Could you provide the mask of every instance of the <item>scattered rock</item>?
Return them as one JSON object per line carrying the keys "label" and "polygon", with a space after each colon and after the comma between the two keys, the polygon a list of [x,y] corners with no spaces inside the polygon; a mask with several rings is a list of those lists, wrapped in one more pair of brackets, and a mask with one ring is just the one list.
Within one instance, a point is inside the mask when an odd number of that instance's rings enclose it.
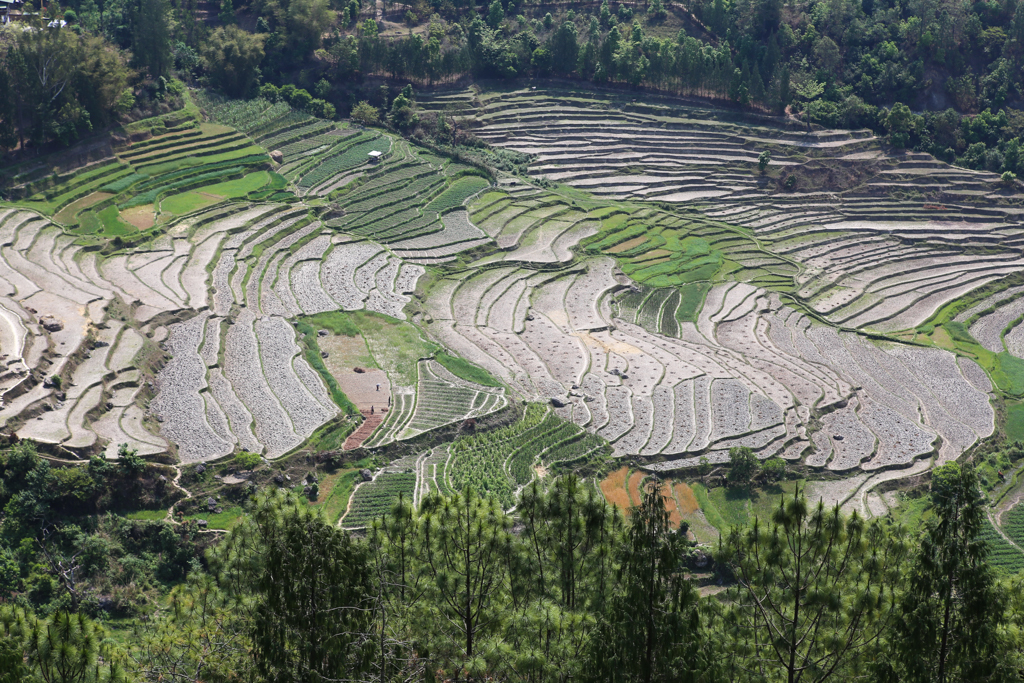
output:
{"label": "scattered rock", "polygon": [[372,472],[368,469],[363,469],[360,473],[364,481],[371,481],[373,477],[372,476]]}
{"label": "scattered rock", "polygon": [[111,402],[107,402],[106,405],[107,410],[110,410],[114,408],[114,404]]}
{"label": "scattered rock", "polygon": [[196,472],[200,474],[204,473],[206,470],[206,468],[204,464],[199,464],[196,468]]}
{"label": "scattered rock", "polygon": [[362,374],[366,372],[363,368],[359,367],[354,367],[352,371],[358,374]]}
{"label": "scattered rock", "polygon": [[329,335],[329,331],[325,329],[320,329],[317,333],[319,337],[324,337]]}
{"label": "scattered rock", "polygon": [[53,410],[53,406],[48,403],[44,403],[43,406],[44,411],[51,411]]}
{"label": "scattered rock", "polygon": [[279,473],[274,476],[274,481],[279,485],[283,484],[284,482],[284,476]]}
{"label": "scattered rock", "polygon": [[556,408],[563,408],[566,404],[564,401],[556,397],[552,397],[550,400],[551,404]]}
{"label": "scattered rock", "polygon": [[284,161],[284,153],[280,150],[274,150],[269,153],[270,158],[277,164],[282,164]]}
{"label": "scattered rock", "polygon": [[833,435],[833,439],[837,441],[841,441],[845,438],[841,435],[835,434],[837,435]]}
{"label": "scattered rock", "polygon": [[207,520],[203,519],[200,519],[196,520],[197,525],[202,528],[207,528],[208,524]]}
{"label": "scattered rock", "polygon": [[329,357],[329,356],[328,352],[324,351],[322,352],[321,353],[321,357],[325,359]]}
{"label": "scattered rock", "polygon": [[49,332],[55,332],[63,330],[63,323],[52,316],[47,315],[40,318],[40,323],[45,330]]}

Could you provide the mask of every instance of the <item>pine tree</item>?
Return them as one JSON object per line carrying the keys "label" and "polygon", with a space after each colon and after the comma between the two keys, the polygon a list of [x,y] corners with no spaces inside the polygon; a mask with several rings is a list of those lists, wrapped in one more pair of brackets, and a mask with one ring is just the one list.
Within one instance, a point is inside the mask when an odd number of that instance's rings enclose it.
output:
{"label": "pine tree", "polygon": [[658,485],[650,485],[642,498],[641,504],[632,510],[628,534],[621,549],[614,596],[601,615],[602,623],[600,635],[592,640],[590,676],[593,680],[638,682],[703,680],[712,669],[712,645],[703,632],[697,592],[685,575],[681,561],[686,539],[687,526],[673,529]]}
{"label": "pine tree", "polygon": [[286,683],[345,678],[365,668],[369,643],[372,585],[366,546],[328,523],[302,499],[279,490],[259,495],[246,521],[234,530],[218,552],[214,565],[222,585],[248,605],[249,632],[257,671],[267,680]]}
{"label": "pine tree", "polygon": [[407,680],[420,677],[423,662],[414,655],[409,626],[424,594],[426,573],[420,570],[419,515],[411,503],[401,495],[387,515],[372,522],[367,534],[370,550],[370,561],[374,584],[373,621],[374,661],[369,664],[373,679],[382,681],[395,680],[400,675]]}
{"label": "pine tree", "polygon": [[526,591],[536,598],[549,599],[570,610],[599,607],[606,602],[611,585],[611,574],[614,569],[612,550],[617,547],[623,533],[623,520],[616,508],[610,508],[596,488],[585,486],[576,475],[567,475],[557,479],[546,488],[535,480],[522,491],[516,514],[524,526],[519,538],[524,560],[520,567],[524,578],[533,584]]}
{"label": "pine tree", "polygon": [[136,65],[155,79],[168,74],[172,63],[170,38],[171,34],[168,22],[169,8],[166,0],[141,0],[134,22],[133,51]]}
{"label": "pine tree", "polygon": [[729,678],[815,683],[840,679],[840,673],[881,635],[894,617],[894,590],[899,584],[904,544],[899,534],[890,533],[881,522],[865,523],[856,513],[846,519],[837,506],[828,510],[821,501],[812,510],[799,491],[792,497],[782,497],[769,523],[756,518],[751,528],[733,528],[720,544],[717,560],[731,570],[737,583],[729,592],[722,626],[728,649]]}
{"label": "pine tree", "polygon": [[948,463],[932,472],[932,501],[936,519],[930,521],[911,567],[908,588],[901,601],[900,618],[891,634],[891,649],[878,677],[883,681],[934,682],[1000,680],[1000,628],[1005,610],[1006,596],[997,584],[987,560],[988,549],[981,535],[985,523],[984,501],[973,466]]}
{"label": "pine tree", "polygon": [[134,669],[147,681],[205,681],[228,680],[233,677],[237,680],[255,680],[257,675],[250,653],[252,645],[243,610],[238,610],[235,600],[222,589],[213,576],[203,573],[196,560],[186,582],[174,588],[169,597],[169,608],[160,619],[136,626],[136,640],[142,646],[132,651]]}
{"label": "pine tree", "polygon": [[13,79],[5,64],[0,64],[0,152],[14,148],[18,142],[16,116],[16,103]]}
{"label": "pine tree", "polygon": [[587,653],[598,630],[597,615],[603,611],[614,581],[615,559],[613,552],[622,538],[622,518],[593,487],[585,486],[576,476],[567,475],[545,485],[535,480],[523,490],[517,506],[517,516],[523,527],[515,541],[510,560],[510,615],[503,639],[507,645],[502,663],[510,678],[525,681],[562,681],[578,679],[586,665]]}
{"label": "pine tree", "polygon": [[425,573],[426,591],[417,627],[424,641],[429,643],[441,669],[447,672],[467,671],[471,676],[482,676],[494,665],[495,647],[499,644],[507,590],[507,563],[511,545],[510,520],[493,497],[481,498],[470,485],[457,494],[448,498],[429,497],[421,504],[420,543],[421,570]]}
{"label": "pine tree", "polygon": [[59,611],[46,620],[38,619],[18,608],[0,605],[0,643],[0,680],[4,683],[24,683],[40,681],[44,683],[125,683],[128,679],[125,671],[123,654],[110,643],[106,630],[84,615]]}

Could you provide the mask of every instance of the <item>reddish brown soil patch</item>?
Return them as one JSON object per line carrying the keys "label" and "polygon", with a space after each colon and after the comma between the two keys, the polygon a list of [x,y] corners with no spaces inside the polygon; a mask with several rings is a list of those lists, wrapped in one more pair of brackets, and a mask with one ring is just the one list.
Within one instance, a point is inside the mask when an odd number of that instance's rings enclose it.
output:
{"label": "reddish brown soil patch", "polygon": [[373,415],[364,412],[364,421],[346,440],[343,445],[342,449],[348,451],[360,447],[365,440],[370,436],[383,420],[384,416],[378,412]]}
{"label": "reddish brown soil patch", "polygon": [[662,484],[660,491],[665,503],[666,510],[669,515],[669,521],[673,528],[678,529],[683,520],[681,515],[670,484],[666,482]]}
{"label": "reddish brown soil patch", "polygon": [[600,488],[608,502],[616,506],[623,512],[627,512],[631,506],[629,495],[626,493],[625,485],[628,472],[628,467],[623,467],[618,470],[608,475],[600,484]]}
{"label": "reddish brown soil patch", "polygon": [[685,483],[677,483],[673,487],[681,515],[688,515],[697,511],[699,504],[693,493],[691,488]]}
{"label": "reddish brown soil patch", "polygon": [[630,476],[627,489],[633,505],[640,505],[642,493],[639,488],[640,482],[644,479],[645,475],[643,472],[637,471]]}

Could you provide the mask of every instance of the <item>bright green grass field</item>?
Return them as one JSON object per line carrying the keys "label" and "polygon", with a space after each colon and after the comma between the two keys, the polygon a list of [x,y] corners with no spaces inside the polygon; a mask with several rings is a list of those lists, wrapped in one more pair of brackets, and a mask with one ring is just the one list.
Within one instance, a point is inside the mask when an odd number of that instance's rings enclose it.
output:
{"label": "bright green grass field", "polygon": [[995,355],[995,366],[992,376],[999,387],[1011,395],[1020,396],[1024,395],[1024,360],[1019,359],[1006,352]]}
{"label": "bright green grass field", "polygon": [[452,356],[438,351],[434,359],[442,365],[456,376],[468,381],[485,386],[496,387],[503,386],[500,382],[495,379],[485,370],[476,366],[461,358]]}
{"label": "bright green grass field", "polygon": [[203,192],[210,194],[218,195],[227,198],[235,198],[244,196],[249,193],[260,189],[267,185],[270,181],[270,174],[266,171],[258,171],[247,175],[239,179],[220,183],[202,188]]}
{"label": "bright green grass field", "polygon": [[696,322],[703,304],[704,299],[711,286],[709,282],[701,282],[684,285],[678,288],[681,296],[681,301],[676,312],[676,319],[681,322]]}
{"label": "bright green grass field", "polygon": [[322,509],[327,521],[334,525],[345,512],[353,489],[357,480],[361,480],[359,468],[341,470],[324,478],[320,483],[319,491],[320,491],[318,502],[311,503],[311,507]]}
{"label": "bright green grass field", "polygon": [[934,516],[931,507],[931,498],[927,495],[913,497],[903,494],[898,494],[898,505],[891,509],[890,516],[894,522],[900,524],[906,529],[921,529],[926,522]]}
{"label": "bright green grass field", "polygon": [[708,522],[723,534],[727,533],[731,527],[745,526],[753,522],[754,518],[767,521],[778,504],[782,495],[792,495],[797,485],[804,482],[785,481],[752,493],[744,489],[729,487],[719,487],[709,490],[698,483],[690,483],[691,488]]}
{"label": "bright green grass field", "polygon": [[251,146],[239,150],[235,150],[219,154],[199,157],[185,157],[162,164],[145,167],[144,172],[152,177],[182,169],[202,165],[206,165],[239,159],[249,156],[260,156],[269,160],[264,149],[257,146]]}
{"label": "bright green grass field", "polygon": [[1020,441],[1024,442],[1024,403],[1007,403],[1007,409],[1005,429],[1007,440],[1011,442]]}
{"label": "bright green grass field", "polygon": [[410,323],[399,321],[377,313],[362,311],[353,311],[346,313],[359,329],[379,367],[387,372],[392,381],[404,386],[415,386],[418,382],[417,360],[434,354],[440,350],[437,345],[425,339],[419,329]]}
{"label": "bright green grass field", "polygon": [[125,235],[137,232],[137,229],[121,220],[117,206],[112,205],[100,211],[96,216],[102,227],[102,231],[105,235],[110,236]]}
{"label": "bright green grass field", "polygon": [[199,209],[220,201],[216,197],[205,196],[196,192],[186,192],[179,194],[170,196],[162,200],[160,206],[161,212],[182,215]]}
{"label": "bright green grass field", "polygon": [[318,329],[326,329],[337,335],[352,337],[360,336],[360,329],[349,317],[346,313],[339,311],[331,311],[303,317],[300,322],[307,323],[312,327]]}
{"label": "bright green grass field", "polygon": [[123,516],[129,519],[152,521],[159,521],[165,519],[167,516],[167,510],[140,510],[128,513]]}
{"label": "bright green grass field", "polygon": [[211,529],[228,530],[232,529],[242,518],[244,511],[241,507],[235,506],[224,508],[221,513],[205,513],[190,515],[184,518],[192,520],[205,519],[208,524],[207,528]]}
{"label": "bright green grass field", "polygon": [[[722,252],[704,238],[691,235],[684,229],[664,227],[660,225],[650,225],[645,222],[631,222],[622,227],[629,217],[617,213],[604,219],[602,232],[583,243],[589,251],[599,251],[615,257],[624,273],[637,282],[642,282],[654,287],[673,287],[712,279],[722,268],[725,262]],[[645,240],[624,250],[618,246],[641,237]]]}

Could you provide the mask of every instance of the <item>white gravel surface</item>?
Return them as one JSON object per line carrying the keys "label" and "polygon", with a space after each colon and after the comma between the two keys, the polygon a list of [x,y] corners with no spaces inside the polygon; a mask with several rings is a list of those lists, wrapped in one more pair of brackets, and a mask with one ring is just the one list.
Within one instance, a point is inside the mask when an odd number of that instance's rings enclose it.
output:
{"label": "white gravel surface", "polygon": [[206,421],[206,406],[199,392],[207,388],[206,375],[207,366],[198,351],[203,338],[208,315],[203,313],[186,322],[170,325],[170,338],[164,343],[172,357],[159,373],[157,380],[158,391],[150,407],[161,420],[161,432],[164,438],[177,446],[180,459],[187,462],[213,459],[231,453],[232,443],[216,433]]}

